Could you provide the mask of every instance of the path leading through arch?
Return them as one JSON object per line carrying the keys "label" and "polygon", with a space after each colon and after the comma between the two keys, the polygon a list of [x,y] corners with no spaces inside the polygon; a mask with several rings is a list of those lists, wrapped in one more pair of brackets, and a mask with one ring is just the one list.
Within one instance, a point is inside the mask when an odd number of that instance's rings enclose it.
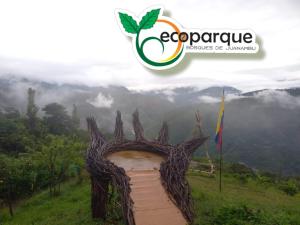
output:
{"label": "path leading through arch", "polygon": [[106,158],[118,166],[124,168],[127,174],[130,178],[131,193],[131,197],[134,202],[134,206],[133,211],[136,225],[186,225],[187,223],[181,212],[171,200],[161,183],[159,168],[160,168],[160,164],[164,159],[163,157],[157,154],[144,151],[125,150],[127,151],[123,151],[115,152],[107,156]]}

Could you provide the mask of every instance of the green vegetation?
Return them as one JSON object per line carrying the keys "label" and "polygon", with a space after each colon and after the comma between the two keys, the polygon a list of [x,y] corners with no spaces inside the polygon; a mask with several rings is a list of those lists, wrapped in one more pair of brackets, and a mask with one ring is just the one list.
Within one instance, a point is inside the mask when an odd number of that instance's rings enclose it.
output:
{"label": "green vegetation", "polygon": [[[22,114],[17,110],[10,107],[0,112],[0,225],[55,225],[76,224],[119,225],[123,224],[117,201],[117,196],[113,195],[108,210],[109,214],[106,221],[91,220],[90,203],[90,185],[88,176],[84,171],[84,152],[86,148],[87,138],[87,132],[80,129],[80,120],[78,116],[76,105],[74,105],[70,116],[65,107],[57,103],[50,103],[42,108],[43,116],[38,118],[39,108],[35,103],[35,93],[34,89],[28,89],[28,101],[26,114]],[[198,171],[207,169],[207,161],[202,158],[196,158],[188,176],[195,202],[196,216],[195,225],[300,225],[300,177],[284,177],[277,175],[253,170],[242,164],[224,164],[223,192],[219,194],[218,183],[218,176],[212,176]]]}
{"label": "green vegetation", "polygon": [[[62,185],[60,194],[54,197],[50,197],[48,191],[43,191],[24,201],[20,202],[16,208],[14,217],[10,217],[7,209],[0,210],[0,224],[3,225],[65,225],[106,225],[110,224],[121,225],[122,223],[115,222],[122,220],[117,216],[118,213],[108,215],[108,220],[104,222],[102,221],[92,219],[90,209],[90,186],[89,179],[85,179],[82,183],[78,184],[76,179],[67,182]],[[112,208],[108,211],[113,212]],[[112,203],[110,206],[113,207]]]}
{"label": "green vegetation", "polygon": [[[262,182],[255,178],[248,178],[247,182],[243,183],[232,173],[225,173],[224,179],[223,192],[219,194],[218,185],[218,177],[209,177],[200,175],[200,173],[191,171],[187,176],[192,187],[192,192],[195,202],[196,216],[195,225],[300,225],[300,193],[293,196],[288,195],[273,184],[269,182]],[[60,194],[50,198],[49,191],[43,191],[26,200],[19,202],[15,210],[15,216],[10,218],[8,208],[0,209],[0,225],[43,225],[47,224],[52,225],[71,225],[75,224],[104,225],[122,225],[120,213],[115,211],[116,202],[113,200],[109,207],[109,214],[106,221],[93,220],[91,217],[90,206],[90,184],[87,175],[84,175],[83,182],[79,183],[74,179],[66,182],[62,185]]]}
{"label": "green vegetation", "polygon": [[205,225],[296,225],[300,225],[300,178],[295,178],[281,177],[277,175],[253,170],[242,164],[234,163],[225,163],[224,166],[223,186],[222,193],[219,192],[218,185],[219,179],[218,175],[212,177],[204,176],[199,172],[194,172],[201,167],[203,160],[198,158],[195,160],[199,163],[189,172],[189,181],[193,188],[193,194],[195,201],[195,206],[197,214],[197,218],[194,224]]}
{"label": "green vegetation", "polygon": [[278,189],[277,187],[270,183],[262,183],[258,180],[252,179],[247,179],[247,182],[242,182],[237,178],[229,174],[224,175],[223,189],[222,193],[219,193],[218,186],[218,181],[217,177],[214,178],[204,177],[194,173],[189,174],[189,181],[193,188],[193,194],[195,201],[195,205],[197,214],[197,218],[194,224],[209,225],[215,224],[216,225],[300,225],[300,194],[290,196]]}
{"label": "green vegetation", "polygon": [[86,148],[87,139],[86,131],[79,130],[79,121],[76,106],[73,106],[72,116],[69,116],[65,107],[57,103],[52,103],[47,105],[42,109],[45,113],[42,118],[36,117],[39,109],[35,104],[35,91],[29,87],[28,92],[28,99],[26,116],[21,114],[15,108],[7,108],[3,111],[0,111],[0,207],[8,207],[11,216],[15,215],[13,205],[21,199],[26,198],[34,194],[35,192],[49,188],[50,197],[60,194],[60,187],[62,183],[69,178],[76,177],[79,184],[83,178],[81,174],[84,163],[83,155]]}

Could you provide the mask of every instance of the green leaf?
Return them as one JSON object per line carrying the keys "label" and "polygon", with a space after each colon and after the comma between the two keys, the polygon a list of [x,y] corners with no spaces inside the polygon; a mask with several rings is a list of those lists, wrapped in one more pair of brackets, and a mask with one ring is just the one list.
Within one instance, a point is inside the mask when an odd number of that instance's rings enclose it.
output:
{"label": "green leaf", "polygon": [[136,21],[130,16],[128,14],[119,12],[119,17],[124,28],[126,32],[130,33],[135,34],[138,32],[139,28]]}
{"label": "green leaf", "polygon": [[154,9],[146,13],[146,16],[145,14],[139,24],[139,28],[142,29],[148,29],[152,28],[158,18],[158,17],[160,10],[161,9]]}

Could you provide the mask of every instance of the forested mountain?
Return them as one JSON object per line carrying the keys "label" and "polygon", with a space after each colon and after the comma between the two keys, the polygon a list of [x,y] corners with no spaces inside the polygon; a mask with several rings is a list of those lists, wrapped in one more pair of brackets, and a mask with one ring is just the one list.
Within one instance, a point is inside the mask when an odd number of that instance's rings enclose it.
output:
{"label": "forested mountain", "polygon": [[[81,122],[81,127],[85,129],[85,117],[92,115],[96,118],[101,128],[107,132],[112,132],[116,110],[121,110],[123,118],[125,131],[128,137],[132,138],[131,114],[137,107],[140,112],[146,135],[150,137],[155,138],[163,120],[169,121],[171,141],[175,143],[191,137],[193,131],[195,110],[199,109],[203,119],[203,125],[207,134],[213,137],[223,87],[212,87],[202,90],[192,87],[146,91],[134,91],[121,86],[91,87],[81,85],[59,84],[9,77],[0,78],[0,108],[3,112],[11,107],[18,109],[24,115],[26,111],[27,99],[27,89],[31,87],[36,91],[36,104],[41,108],[50,103],[58,103],[64,105],[70,115],[75,103]],[[226,100],[225,107],[224,140],[224,155],[227,160],[244,163],[251,167],[289,175],[299,175],[300,171],[300,122],[300,103],[299,88],[294,88],[282,90],[261,90],[245,93],[233,87],[225,87]],[[211,140],[210,149],[212,154],[216,154],[215,146]],[[44,112],[39,109],[38,116],[42,117]],[[199,149],[197,154],[201,154],[203,150]]]}

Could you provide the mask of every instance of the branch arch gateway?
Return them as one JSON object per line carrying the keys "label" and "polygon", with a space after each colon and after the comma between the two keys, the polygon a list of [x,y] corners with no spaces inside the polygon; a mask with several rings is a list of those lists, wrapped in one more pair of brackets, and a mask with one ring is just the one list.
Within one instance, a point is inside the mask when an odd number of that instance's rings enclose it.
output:
{"label": "branch arch gateway", "polygon": [[112,185],[115,190],[119,193],[123,217],[126,225],[163,225],[168,224],[177,225],[184,225],[192,223],[194,218],[194,214],[190,188],[188,183],[185,177],[193,152],[209,138],[205,136],[199,136],[192,139],[176,145],[172,145],[168,143],[169,135],[168,125],[164,121],[156,140],[147,140],[144,136],[144,131],[141,123],[139,119],[139,114],[137,110],[133,113],[133,125],[135,136],[135,140],[130,140],[126,139],[123,131],[123,124],[120,111],[117,112],[114,135],[114,140],[108,141],[98,129],[95,119],[91,117],[87,119],[88,128],[90,135],[90,143],[86,155],[86,166],[91,178],[91,205],[93,217],[105,219],[107,211],[107,205],[109,201],[109,185]]}

